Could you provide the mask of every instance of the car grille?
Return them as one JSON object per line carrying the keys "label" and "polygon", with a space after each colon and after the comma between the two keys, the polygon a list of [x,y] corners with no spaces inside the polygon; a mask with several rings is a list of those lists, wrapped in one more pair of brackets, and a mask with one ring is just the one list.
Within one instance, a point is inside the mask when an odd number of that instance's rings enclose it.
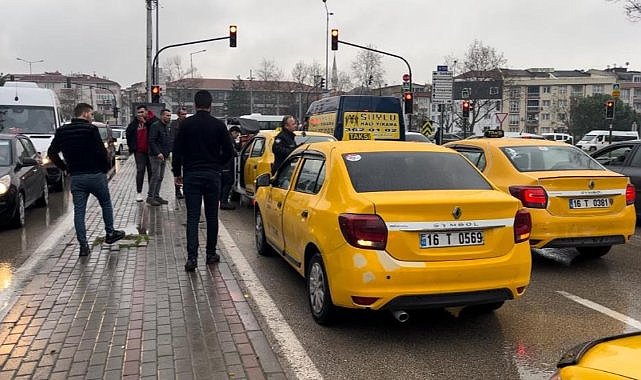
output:
{"label": "car grille", "polygon": [[385,309],[395,310],[408,309],[417,309],[438,308],[462,306],[500,302],[507,300],[514,299],[509,289],[494,289],[483,291],[445,294],[425,295],[400,296],[395,298],[383,307]]}
{"label": "car grille", "polygon": [[584,237],[568,238],[563,238],[555,239],[551,241],[541,248],[557,248],[574,247],[597,246],[608,246],[616,244],[621,244],[625,243],[625,238],[621,235],[615,235],[611,236]]}

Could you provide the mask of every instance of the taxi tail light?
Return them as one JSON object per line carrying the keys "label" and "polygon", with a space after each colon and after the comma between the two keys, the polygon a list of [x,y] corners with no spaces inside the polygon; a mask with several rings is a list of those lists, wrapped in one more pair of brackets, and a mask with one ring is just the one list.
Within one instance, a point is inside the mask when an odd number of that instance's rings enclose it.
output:
{"label": "taxi tail light", "polygon": [[385,249],[387,240],[387,229],[385,223],[379,215],[373,214],[341,214],[339,217],[339,225],[342,233],[346,241],[351,245],[358,248],[369,249]]}
{"label": "taxi tail light", "polygon": [[539,208],[544,209],[547,207],[548,197],[546,192],[544,188],[539,186],[510,186],[509,189],[511,195],[519,199],[522,203],[524,207],[533,208]]}
{"label": "taxi tail light", "polygon": [[521,209],[516,212],[514,223],[514,239],[515,243],[519,243],[525,241],[529,239],[532,227],[531,217],[529,212],[525,209]]}
{"label": "taxi tail light", "polygon": [[632,184],[628,184],[626,188],[626,205],[629,205],[634,204],[636,197],[636,190],[634,185]]}

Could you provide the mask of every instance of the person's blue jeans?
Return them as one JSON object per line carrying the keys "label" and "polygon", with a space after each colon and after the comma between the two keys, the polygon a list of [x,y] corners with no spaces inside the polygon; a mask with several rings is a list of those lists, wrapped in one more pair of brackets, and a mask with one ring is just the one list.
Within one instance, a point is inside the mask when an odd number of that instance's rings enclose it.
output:
{"label": "person's blue jeans", "polygon": [[110,196],[107,177],[105,173],[94,173],[92,174],[81,174],[71,175],[71,184],[70,186],[73,199],[74,209],[74,223],[77,239],[80,244],[87,244],[85,217],[86,217],[86,209],[88,198],[90,194],[94,195],[97,199],[102,209],[102,213],[106,234],[112,234],[114,231],[113,209]]}
{"label": "person's blue jeans", "polygon": [[200,171],[190,171],[183,174],[183,190],[187,214],[186,239],[187,237],[187,252],[189,260],[196,260],[198,256],[199,239],[198,238],[198,227],[201,211],[201,205],[204,199],[205,216],[207,225],[207,234],[206,253],[211,254],[215,254],[216,250],[218,229],[218,217],[219,195],[221,180],[221,175],[220,171],[206,170]]}

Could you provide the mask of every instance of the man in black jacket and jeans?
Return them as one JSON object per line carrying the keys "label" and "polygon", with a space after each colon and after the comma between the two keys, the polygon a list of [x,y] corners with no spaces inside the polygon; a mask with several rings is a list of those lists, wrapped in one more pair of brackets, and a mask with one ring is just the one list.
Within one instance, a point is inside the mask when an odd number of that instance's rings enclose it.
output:
{"label": "man in black jacket and jeans", "polygon": [[276,171],[289,155],[293,151],[296,149],[297,145],[295,141],[295,136],[294,132],[297,128],[296,120],[292,115],[287,115],[283,117],[281,124],[281,131],[276,136],[272,148],[275,159],[272,168],[272,174],[276,172]]}
{"label": "man in black jacket and jeans", "polygon": [[149,186],[149,192],[151,196],[147,198],[148,205],[156,206],[169,203],[159,195],[161,184],[164,177],[166,159],[167,159],[171,151],[168,125],[171,119],[171,111],[167,109],[162,109],[160,113],[160,119],[151,125],[148,138],[149,146],[149,160],[151,164],[152,174]]}
{"label": "man in black jacket and jeans", "polygon": [[197,268],[198,246],[198,225],[200,217],[201,205],[204,199],[205,214],[207,226],[206,263],[211,264],[219,262],[220,258],[216,251],[218,228],[218,209],[220,197],[221,172],[226,162],[232,158],[234,154],[232,143],[224,123],[210,115],[212,99],[211,95],[208,91],[200,90],[195,95],[194,101],[196,110],[196,114],[184,120],[174,141],[172,166],[176,184],[182,184],[187,212],[187,225],[186,230],[188,258],[185,267],[185,271],[193,271]]}
{"label": "man in black jacket and jeans", "polygon": [[[126,236],[124,232],[113,228],[113,210],[106,175],[110,166],[108,155],[98,130],[92,123],[93,109],[91,105],[84,103],[79,103],[74,110],[74,117],[70,124],[62,126],[56,132],[47,153],[57,167],[70,173],[71,179],[71,190],[74,207],[74,223],[77,239],[80,245],[79,256],[87,256],[91,251],[87,240],[85,218],[88,198],[91,193],[97,198],[102,209],[102,214],[106,232],[105,243],[112,244]],[[64,161],[59,157],[59,152],[63,153]]]}

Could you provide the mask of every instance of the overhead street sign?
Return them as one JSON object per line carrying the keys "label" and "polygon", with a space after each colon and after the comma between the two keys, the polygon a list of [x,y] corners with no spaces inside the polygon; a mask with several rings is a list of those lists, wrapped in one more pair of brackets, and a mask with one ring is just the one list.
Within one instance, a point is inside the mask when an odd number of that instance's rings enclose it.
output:
{"label": "overhead street sign", "polygon": [[437,66],[437,71],[433,71],[432,82],[432,102],[435,104],[451,104],[452,102],[453,72],[449,71],[440,71],[440,69],[448,66]]}

